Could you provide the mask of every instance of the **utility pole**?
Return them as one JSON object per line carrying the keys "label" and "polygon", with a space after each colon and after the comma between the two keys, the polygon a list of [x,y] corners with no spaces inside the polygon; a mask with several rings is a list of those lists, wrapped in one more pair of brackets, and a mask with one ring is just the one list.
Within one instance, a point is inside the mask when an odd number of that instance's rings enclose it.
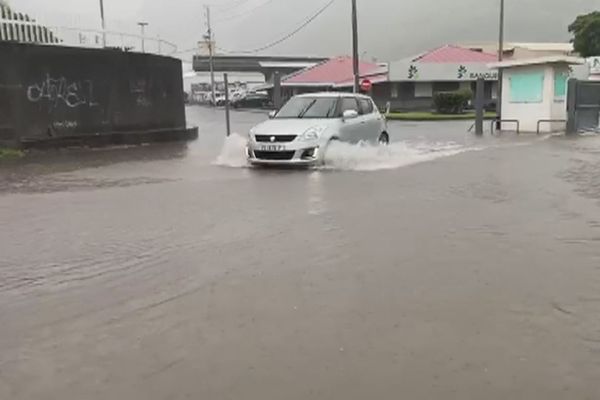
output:
{"label": "utility pole", "polygon": [[106,32],[105,17],[103,0],[99,0],[100,4],[101,23],[102,31],[102,40],[103,48],[106,48]]}
{"label": "utility pole", "polygon": [[149,25],[149,23],[145,22],[138,22],[139,27],[140,25],[141,31],[141,37],[142,53],[145,53],[145,27]]}
{"label": "utility pole", "polygon": [[214,63],[213,34],[211,24],[210,6],[205,6],[206,12],[207,33],[204,37],[208,44],[209,58],[210,76],[212,100],[213,102],[216,100],[215,93]]}
{"label": "utility pole", "polygon": [[[498,54],[498,61],[503,62],[504,44],[505,6],[505,0],[500,0],[500,10],[499,31]],[[498,120],[497,125],[497,129],[501,131],[502,107],[503,76],[503,69],[499,68],[498,73],[497,96],[497,118]]]}
{"label": "utility pole", "polygon": [[357,8],[357,4],[356,0],[352,0],[352,33],[353,55],[353,67],[354,83],[353,87],[354,93],[358,93],[360,84],[359,60],[358,37],[358,31]]}

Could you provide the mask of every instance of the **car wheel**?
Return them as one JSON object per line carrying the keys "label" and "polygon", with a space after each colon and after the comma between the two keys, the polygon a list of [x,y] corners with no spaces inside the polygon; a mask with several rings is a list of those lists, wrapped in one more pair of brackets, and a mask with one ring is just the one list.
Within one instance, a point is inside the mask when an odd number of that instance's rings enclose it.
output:
{"label": "car wheel", "polygon": [[324,165],[327,154],[328,151],[332,143],[337,142],[339,142],[339,138],[335,137],[332,137],[327,143],[324,149],[325,150],[321,152],[319,159],[319,164]]}
{"label": "car wheel", "polygon": [[381,145],[389,145],[390,139],[388,133],[384,132],[379,136],[378,143]]}

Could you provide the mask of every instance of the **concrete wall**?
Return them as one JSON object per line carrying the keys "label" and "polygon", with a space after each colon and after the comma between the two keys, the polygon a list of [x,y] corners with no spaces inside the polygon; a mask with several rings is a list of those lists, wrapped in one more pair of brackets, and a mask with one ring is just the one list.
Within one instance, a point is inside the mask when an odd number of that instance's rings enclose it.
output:
{"label": "concrete wall", "polygon": [[[502,119],[512,119],[520,121],[520,130],[523,132],[537,132],[538,121],[543,120],[549,120],[566,119],[566,105],[565,101],[555,101],[554,89],[554,80],[556,72],[568,72],[568,68],[565,64],[560,66],[554,65],[535,65],[510,68],[504,71],[502,103]],[[511,90],[511,78],[524,73],[543,73],[544,79],[540,102],[513,102]],[[542,123],[540,127],[542,132],[548,132],[561,130],[565,130],[565,123]],[[502,123],[502,129],[509,130],[514,130],[516,126],[512,123]]]}
{"label": "concrete wall", "polygon": [[149,54],[127,53],[115,50],[103,50],[0,42],[0,127],[0,144],[17,145],[24,142],[50,140],[68,137],[84,137],[132,133],[164,132],[185,130],[186,125],[183,98],[183,86],[180,60]]}

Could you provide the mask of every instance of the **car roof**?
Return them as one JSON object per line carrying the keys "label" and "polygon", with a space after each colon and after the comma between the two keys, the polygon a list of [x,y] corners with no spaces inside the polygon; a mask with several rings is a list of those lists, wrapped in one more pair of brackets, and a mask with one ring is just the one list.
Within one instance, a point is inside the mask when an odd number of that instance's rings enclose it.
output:
{"label": "car roof", "polygon": [[366,95],[356,93],[340,92],[319,92],[315,93],[310,93],[302,94],[295,96],[301,98],[305,97],[316,98],[314,97],[323,98],[329,98],[350,97],[354,97],[359,98],[370,99],[370,97]]}

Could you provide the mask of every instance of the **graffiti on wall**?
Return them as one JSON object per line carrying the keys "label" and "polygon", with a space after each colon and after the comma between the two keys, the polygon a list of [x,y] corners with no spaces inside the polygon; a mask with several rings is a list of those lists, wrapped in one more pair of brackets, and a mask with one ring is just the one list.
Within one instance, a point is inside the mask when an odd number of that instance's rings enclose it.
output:
{"label": "graffiti on wall", "polygon": [[71,81],[64,77],[58,77],[54,78],[47,74],[45,78],[40,81],[30,85],[27,88],[27,97],[30,102],[34,103],[47,102],[51,107],[55,108],[64,105],[69,108],[88,107],[94,107],[99,106],[94,97],[94,85],[91,80],[75,81]]}
{"label": "graffiti on wall", "polygon": [[74,129],[78,127],[79,125],[78,121],[70,120],[65,120],[61,121],[56,121],[52,123],[52,127],[56,129]]}

